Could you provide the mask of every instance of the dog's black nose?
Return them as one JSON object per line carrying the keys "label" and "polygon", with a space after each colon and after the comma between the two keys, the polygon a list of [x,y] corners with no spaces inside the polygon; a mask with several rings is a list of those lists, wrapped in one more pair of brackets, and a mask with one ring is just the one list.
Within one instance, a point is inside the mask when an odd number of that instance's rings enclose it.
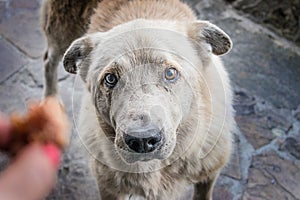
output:
{"label": "dog's black nose", "polygon": [[149,153],[153,151],[161,145],[162,141],[162,135],[160,130],[158,129],[149,129],[147,130],[131,130],[124,134],[124,138],[125,142],[131,150],[132,150],[138,153]]}

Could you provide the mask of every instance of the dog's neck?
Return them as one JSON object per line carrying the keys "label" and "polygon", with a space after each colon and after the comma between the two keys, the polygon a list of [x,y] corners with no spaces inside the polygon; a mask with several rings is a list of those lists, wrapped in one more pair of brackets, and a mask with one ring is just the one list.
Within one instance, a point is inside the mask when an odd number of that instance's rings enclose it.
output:
{"label": "dog's neck", "polygon": [[98,4],[98,7],[95,13],[91,18],[90,26],[88,31],[89,33],[102,32],[107,31],[116,26],[136,19],[162,20],[173,21],[192,21],[196,20],[196,17],[192,10],[185,4],[177,0],[130,0],[113,0],[115,1],[108,0],[104,0]]}

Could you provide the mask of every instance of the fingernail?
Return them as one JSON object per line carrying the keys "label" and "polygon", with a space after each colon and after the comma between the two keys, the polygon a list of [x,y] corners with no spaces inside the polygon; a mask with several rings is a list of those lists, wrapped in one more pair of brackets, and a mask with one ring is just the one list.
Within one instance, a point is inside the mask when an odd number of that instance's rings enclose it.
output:
{"label": "fingernail", "polygon": [[46,153],[52,164],[55,168],[58,168],[60,164],[61,154],[61,152],[58,147],[53,144],[48,144],[43,147],[44,152]]}

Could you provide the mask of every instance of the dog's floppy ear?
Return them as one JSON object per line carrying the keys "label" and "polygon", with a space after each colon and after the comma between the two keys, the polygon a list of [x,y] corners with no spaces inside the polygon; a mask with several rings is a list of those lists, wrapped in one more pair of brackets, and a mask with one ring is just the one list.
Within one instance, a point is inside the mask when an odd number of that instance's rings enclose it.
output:
{"label": "dog's floppy ear", "polygon": [[216,55],[222,55],[228,52],[229,52],[232,47],[232,42],[230,38],[225,32],[215,25],[207,21],[203,21],[199,20],[197,21],[192,23],[189,29],[189,35],[199,46],[203,41],[206,43],[210,45],[212,53]]}
{"label": "dog's floppy ear", "polygon": [[88,71],[90,63],[90,54],[93,48],[93,45],[90,37],[88,36],[84,36],[72,42],[72,43],[65,53],[63,59],[63,63],[64,67],[67,72],[75,74],[78,72],[84,81],[86,81],[86,78]]}

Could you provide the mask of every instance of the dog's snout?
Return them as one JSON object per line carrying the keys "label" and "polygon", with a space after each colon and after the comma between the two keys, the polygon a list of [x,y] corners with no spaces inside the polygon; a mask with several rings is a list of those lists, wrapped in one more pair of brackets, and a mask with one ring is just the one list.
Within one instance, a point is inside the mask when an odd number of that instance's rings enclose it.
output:
{"label": "dog's snout", "polygon": [[124,135],[124,140],[127,146],[132,150],[137,153],[149,153],[153,151],[159,147],[161,145],[162,141],[162,135],[160,130],[158,129],[151,129],[147,130],[136,130],[127,131]]}

